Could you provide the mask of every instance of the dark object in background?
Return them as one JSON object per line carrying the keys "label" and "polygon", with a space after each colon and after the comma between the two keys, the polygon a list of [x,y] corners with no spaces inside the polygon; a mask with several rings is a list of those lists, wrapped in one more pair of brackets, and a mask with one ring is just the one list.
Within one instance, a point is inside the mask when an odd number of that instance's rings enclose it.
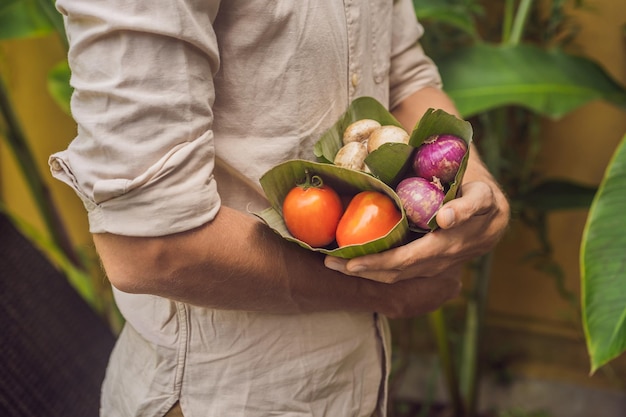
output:
{"label": "dark object in background", "polygon": [[100,389],[109,355],[116,339],[106,324],[87,304],[69,284],[66,279],[14,226],[6,216],[0,214],[0,417],[98,417]]}

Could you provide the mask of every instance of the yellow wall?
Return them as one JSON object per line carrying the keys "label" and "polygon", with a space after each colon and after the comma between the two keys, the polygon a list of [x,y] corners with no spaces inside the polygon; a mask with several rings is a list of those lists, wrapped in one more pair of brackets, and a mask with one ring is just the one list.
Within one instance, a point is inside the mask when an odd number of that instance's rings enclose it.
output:
{"label": "yellow wall", "polygon": [[[81,245],[89,244],[91,238],[86,231],[87,225],[83,206],[71,189],[50,176],[47,161],[49,155],[64,148],[75,135],[76,128],[72,118],[63,113],[50,97],[47,91],[47,72],[56,64],[64,59],[64,50],[55,36],[45,38],[0,42],[0,67],[25,134],[38,163],[38,167],[49,185],[55,201],[59,206],[74,243]],[[4,141],[0,141],[0,196],[10,210],[44,231],[43,224],[20,172],[17,168],[13,154],[6,146]]]}

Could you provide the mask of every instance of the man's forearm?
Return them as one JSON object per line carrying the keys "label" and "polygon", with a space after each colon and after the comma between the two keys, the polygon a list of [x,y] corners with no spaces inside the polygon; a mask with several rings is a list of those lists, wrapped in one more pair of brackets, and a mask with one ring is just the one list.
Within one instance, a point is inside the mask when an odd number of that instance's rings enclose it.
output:
{"label": "man's forearm", "polygon": [[94,241],[108,276],[113,285],[124,292],[153,294],[197,305],[218,308],[275,312],[282,313],[337,310],[362,311],[385,308],[374,287],[380,284],[341,274],[325,268],[319,255],[284,240],[256,219],[224,206],[214,221],[192,231],[158,238],[141,238],[104,234],[94,235]]}
{"label": "man's forearm", "polygon": [[458,112],[451,99],[440,89],[432,87],[426,87],[417,91],[405,99],[391,111],[394,116],[403,126],[406,130],[410,133],[423,115],[429,108],[441,109],[458,117]]}

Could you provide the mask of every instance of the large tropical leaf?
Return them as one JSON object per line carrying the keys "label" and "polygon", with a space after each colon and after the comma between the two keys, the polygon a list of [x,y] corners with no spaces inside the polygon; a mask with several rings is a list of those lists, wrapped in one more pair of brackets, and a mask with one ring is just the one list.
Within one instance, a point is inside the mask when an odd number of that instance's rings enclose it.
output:
{"label": "large tropical leaf", "polygon": [[49,19],[38,4],[37,0],[3,0],[0,5],[0,39],[8,39],[33,37],[46,35],[53,31],[53,27]]}
{"label": "large tropical leaf", "polygon": [[601,99],[610,102],[619,107],[626,109],[626,89],[615,81],[596,63],[586,58],[570,55],[558,49],[547,51],[531,45],[499,46],[484,44],[478,44],[471,47],[460,49],[438,61],[445,89],[454,100],[462,116],[466,118],[488,110],[508,105],[516,105],[528,108],[542,115],[557,118],[593,100]]}
{"label": "large tropical leaf", "polygon": [[591,207],[583,234],[580,254],[583,322],[592,372],[616,357],[626,350],[626,135],[622,140],[607,168],[605,175]]}

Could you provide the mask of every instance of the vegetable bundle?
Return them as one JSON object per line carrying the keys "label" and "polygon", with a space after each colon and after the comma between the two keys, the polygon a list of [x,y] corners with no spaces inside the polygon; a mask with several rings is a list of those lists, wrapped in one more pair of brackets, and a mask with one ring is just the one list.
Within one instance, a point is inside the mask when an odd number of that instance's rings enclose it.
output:
{"label": "vegetable bundle", "polygon": [[[456,197],[468,160],[473,131],[470,123],[440,110],[429,109],[411,133],[405,132],[397,120],[377,101],[370,97],[362,97],[353,101],[345,113],[315,144],[314,151],[318,161],[290,160],[271,169],[261,177],[260,182],[272,207],[255,214],[285,239],[295,242],[308,249],[346,258],[382,251],[405,243],[437,228],[434,216],[441,205]],[[314,176],[337,194],[343,203],[338,217],[344,216],[353,199],[363,191],[374,191],[394,203],[400,218],[394,225],[381,228],[376,220],[367,227],[376,229],[377,233],[370,241],[342,239],[350,243],[338,244],[336,237],[329,243],[312,245],[296,237],[285,223],[286,197],[294,188],[299,188]],[[328,222],[328,215],[309,215],[309,222],[299,220],[314,232],[321,222]],[[363,220],[364,209],[352,211],[352,219]],[[354,148],[358,146],[366,151],[346,151],[346,146]],[[387,215],[391,210],[385,205]]]}

